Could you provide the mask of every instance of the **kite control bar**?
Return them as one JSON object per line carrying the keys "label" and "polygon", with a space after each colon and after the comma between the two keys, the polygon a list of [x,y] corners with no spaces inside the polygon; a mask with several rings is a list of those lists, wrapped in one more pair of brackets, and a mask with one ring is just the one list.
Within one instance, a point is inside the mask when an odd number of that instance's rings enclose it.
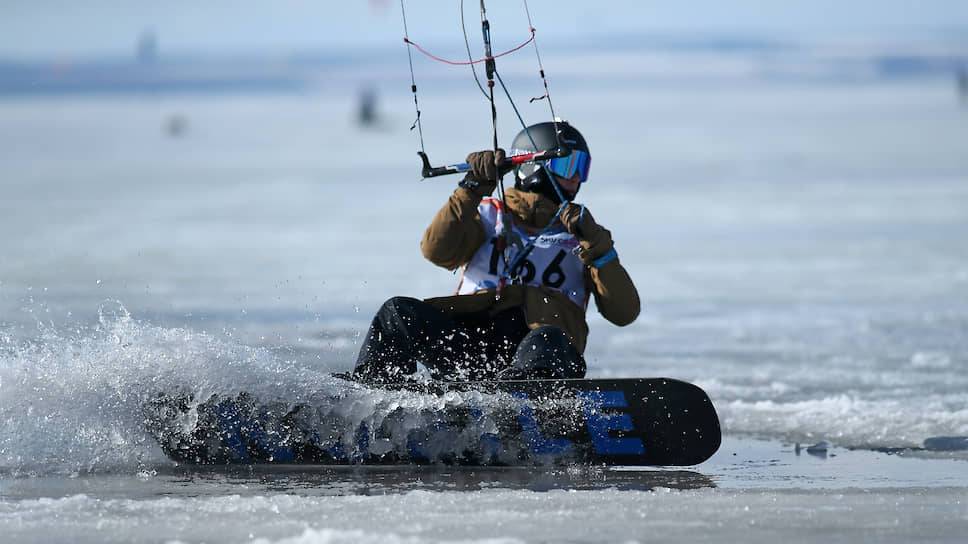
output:
{"label": "kite control bar", "polygon": [[[545,161],[548,160],[565,157],[571,154],[571,149],[565,148],[559,148],[552,150],[542,151],[511,156],[504,159],[501,164],[502,167],[513,167],[524,163]],[[468,162],[444,166],[432,167],[426,153],[419,151],[417,153],[421,158],[423,166],[422,173],[422,178],[429,178],[465,172],[471,171],[471,166]]]}

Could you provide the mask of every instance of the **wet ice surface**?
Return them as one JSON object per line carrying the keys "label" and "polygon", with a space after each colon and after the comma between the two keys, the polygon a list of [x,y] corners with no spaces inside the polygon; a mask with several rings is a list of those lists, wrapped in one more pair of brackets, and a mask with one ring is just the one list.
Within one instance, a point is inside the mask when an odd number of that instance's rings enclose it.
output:
{"label": "wet ice surface", "polygon": [[[418,184],[408,96],[388,95],[385,105],[396,131],[361,131],[352,126],[353,97],[336,93],[303,96],[22,99],[0,102],[0,161],[5,167],[0,204],[0,532],[9,540],[241,542],[634,541],[961,541],[968,528],[966,454],[914,451],[934,436],[968,436],[968,184],[968,129],[948,81],[781,84],[744,80],[695,86],[673,82],[642,89],[599,82],[572,89],[558,83],[556,102],[594,143],[595,169],[580,196],[615,237],[619,253],[644,297],[644,314],[631,328],[615,329],[591,312],[590,376],[668,376],[699,383],[715,401],[728,437],[716,458],[684,472],[573,470],[323,469],[207,471],[172,467],[144,431],[139,407],[159,391],[186,390],[199,395],[243,391],[296,401],[333,387],[328,372],[348,370],[370,315],[390,295],[432,296],[452,291],[457,278],[424,262],[417,251],[420,231],[451,189],[453,179]],[[428,146],[436,163],[463,158],[488,125],[450,122],[471,107],[461,93],[439,94],[424,104]],[[191,129],[182,140],[169,140],[159,128],[172,111],[189,117]],[[821,440],[830,443],[825,459],[806,451]],[[893,456],[868,449],[904,449]]]}
{"label": "wet ice surface", "polygon": [[816,542],[857,540],[900,542],[915,540],[960,541],[968,525],[968,472],[963,461],[921,459],[863,451],[831,449],[826,458],[796,454],[793,447],[765,441],[728,439],[717,457],[692,470],[610,470],[582,467],[540,470],[421,467],[291,467],[218,469],[164,468],[133,474],[82,475],[78,477],[3,479],[3,501],[0,505],[0,524],[15,540],[43,542],[50,535],[65,535],[78,542],[111,542],[168,540],[230,542],[257,540],[272,542],[364,542],[543,541],[600,542],[665,540],[770,542],[782,538]]}
{"label": "wet ice surface", "polygon": [[[288,495],[258,496],[226,495],[198,498],[174,497],[145,500],[111,499],[98,500],[82,495],[61,499],[28,500],[21,504],[22,529],[13,532],[17,540],[43,542],[39,532],[79,542],[171,541],[282,542],[328,543],[333,542],[646,542],[670,539],[711,542],[733,541],[772,542],[788,537],[799,542],[845,542],[852,540],[887,542],[932,541],[960,542],[966,525],[964,494],[957,490],[893,490],[822,493],[806,491],[678,491],[664,488],[651,492],[632,492],[610,489],[590,491],[486,491],[474,493],[415,491],[403,495],[375,496],[307,497]],[[50,527],[50,519],[56,519],[66,527]]]}

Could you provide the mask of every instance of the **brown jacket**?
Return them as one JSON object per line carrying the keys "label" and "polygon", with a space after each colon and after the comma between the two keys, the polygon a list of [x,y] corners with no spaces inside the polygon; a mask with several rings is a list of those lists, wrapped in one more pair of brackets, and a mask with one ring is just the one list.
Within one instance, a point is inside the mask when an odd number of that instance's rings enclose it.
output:
{"label": "brown jacket", "polygon": [[[426,299],[429,303],[449,313],[462,314],[487,311],[492,314],[514,307],[523,307],[529,327],[533,329],[543,325],[556,325],[568,334],[579,352],[584,352],[588,333],[584,310],[560,292],[546,287],[512,285],[505,288],[497,300],[494,290],[481,291],[472,295],[458,295]],[[478,211],[482,196],[466,188],[458,188],[438,212],[424,234],[421,244],[423,256],[436,265],[453,270],[469,262],[487,238]],[[624,326],[633,322],[639,314],[640,302],[636,288],[617,258],[598,268],[586,265],[586,282],[602,315],[615,325]],[[508,188],[505,192],[506,202],[517,225],[536,231],[546,226],[557,211],[557,205],[542,195]],[[604,240],[589,241],[579,240],[582,249],[580,256],[587,265],[613,248],[609,234]]]}

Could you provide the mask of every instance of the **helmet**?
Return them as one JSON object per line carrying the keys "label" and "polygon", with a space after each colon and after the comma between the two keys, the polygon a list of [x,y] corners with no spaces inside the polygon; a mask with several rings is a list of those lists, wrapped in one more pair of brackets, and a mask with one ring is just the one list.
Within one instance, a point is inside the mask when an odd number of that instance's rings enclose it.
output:
{"label": "helmet", "polygon": [[[518,165],[515,169],[515,187],[524,191],[541,193],[555,201],[560,202],[558,185],[551,173],[564,177],[570,177],[580,172],[582,182],[586,181],[590,165],[590,154],[586,141],[579,131],[565,121],[557,120],[554,122],[545,122],[532,125],[518,133],[512,143],[511,155],[565,148],[573,151],[569,156],[539,163],[526,163]],[[567,199],[569,195],[561,194]]]}

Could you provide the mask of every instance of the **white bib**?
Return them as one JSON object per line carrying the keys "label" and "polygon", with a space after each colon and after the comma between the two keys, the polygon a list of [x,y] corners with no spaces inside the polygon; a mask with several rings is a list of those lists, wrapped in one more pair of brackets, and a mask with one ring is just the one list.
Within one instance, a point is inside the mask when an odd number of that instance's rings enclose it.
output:
{"label": "white bib", "polygon": [[[528,285],[547,287],[561,292],[582,309],[586,309],[588,300],[585,279],[585,265],[573,252],[579,245],[576,238],[562,228],[554,229],[539,236],[530,234],[514,225],[514,232],[526,244],[535,239],[534,247],[524,262],[521,273],[523,282]],[[483,290],[496,288],[506,265],[496,244],[503,231],[503,203],[495,198],[485,198],[477,208],[488,239],[464,267],[458,294],[471,294]],[[521,247],[510,247],[508,253],[508,265],[513,262]]]}

